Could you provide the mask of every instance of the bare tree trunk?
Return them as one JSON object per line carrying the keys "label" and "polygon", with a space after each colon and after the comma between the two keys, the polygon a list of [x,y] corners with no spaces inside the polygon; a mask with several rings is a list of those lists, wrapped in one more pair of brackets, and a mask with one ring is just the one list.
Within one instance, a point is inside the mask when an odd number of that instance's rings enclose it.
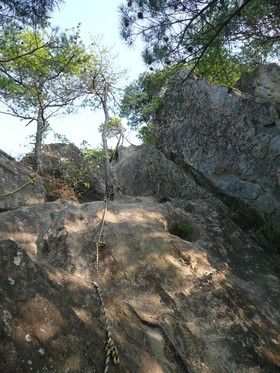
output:
{"label": "bare tree trunk", "polygon": [[110,165],[110,160],[108,151],[107,136],[109,120],[109,113],[107,105],[107,98],[105,97],[102,101],[103,108],[105,119],[102,134],[102,140],[104,152],[105,164],[105,187],[106,195],[110,200],[114,200],[113,185],[111,180]]}
{"label": "bare tree trunk", "polygon": [[44,133],[45,121],[43,115],[43,111],[41,108],[38,110],[37,121],[37,127],[35,141],[35,150],[34,148],[35,156],[35,171],[38,172],[41,170],[42,164],[41,155],[42,151],[43,131]]}

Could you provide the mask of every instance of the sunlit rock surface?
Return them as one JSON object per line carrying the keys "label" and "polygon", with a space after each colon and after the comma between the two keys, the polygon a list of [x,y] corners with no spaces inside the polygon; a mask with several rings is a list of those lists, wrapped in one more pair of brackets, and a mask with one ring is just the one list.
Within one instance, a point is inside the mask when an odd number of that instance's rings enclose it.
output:
{"label": "sunlit rock surface", "polygon": [[[32,170],[22,166],[4,152],[0,152],[1,195],[0,200],[0,372],[7,373],[95,373],[104,372],[106,356],[106,324],[111,326],[111,333],[119,352],[120,363],[116,366],[109,362],[109,373],[280,373],[280,255],[268,245],[261,246],[260,234],[253,235],[249,228],[258,229],[260,233],[279,217],[279,124],[277,100],[266,99],[225,87],[211,86],[203,79],[190,79],[182,92],[166,91],[167,98],[175,97],[173,104],[167,100],[165,108],[160,114],[156,135],[161,147],[147,146],[120,148],[112,165],[112,174],[115,190],[115,201],[109,201],[104,221],[105,204],[103,200],[104,182],[98,159],[94,155],[86,162],[83,154],[73,145],[58,144],[45,147],[44,159],[45,173],[42,178],[36,177],[36,184],[28,183],[32,176]],[[107,316],[105,320],[95,282],[101,290]],[[90,184],[90,190],[75,188],[77,181],[80,186]],[[69,177],[74,185],[64,182]],[[99,256],[95,249],[99,241]]]}
{"label": "sunlit rock surface", "polygon": [[[261,67],[251,78],[256,84],[255,89],[249,90],[252,95],[234,88],[215,85],[211,85],[207,79],[188,75],[188,71],[182,71],[174,78],[173,82],[165,93],[163,104],[157,115],[157,123],[154,134],[162,149],[178,162],[187,166],[205,186],[212,190],[230,197],[238,199],[269,221],[280,222],[280,88],[279,75],[271,89],[265,89],[268,76],[264,80]],[[268,95],[263,98],[266,90]]]}
{"label": "sunlit rock surface", "polygon": [[[274,373],[280,370],[280,330],[279,301],[280,283],[275,264],[256,244],[227,217],[200,199],[185,206],[180,202],[158,203],[148,197],[128,198],[109,203],[105,221],[103,241],[105,245],[100,252],[100,284],[112,329],[112,334],[120,354],[120,364],[110,368],[111,372],[261,372]],[[103,213],[104,202],[94,202],[82,204],[57,201],[38,206],[28,206],[17,211],[4,212],[0,216],[1,253],[0,257],[1,283],[0,321],[1,325],[0,372],[29,372],[31,366],[35,372],[103,372],[105,357],[105,337],[104,322],[95,288],[91,283],[96,280],[96,244]],[[18,231],[10,228],[13,221]],[[44,205],[45,213],[40,210]]]}

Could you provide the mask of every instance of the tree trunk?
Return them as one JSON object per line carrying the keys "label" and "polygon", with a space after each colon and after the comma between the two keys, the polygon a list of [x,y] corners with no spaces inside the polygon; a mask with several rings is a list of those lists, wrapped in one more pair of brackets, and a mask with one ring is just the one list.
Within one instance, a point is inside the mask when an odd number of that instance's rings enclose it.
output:
{"label": "tree trunk", "polygon": [[40,172],[42,165],[41,155],[42,151],[43,131],[44,133],[45,121],[43,115],[43,110],[39,107],[37,118],[37,127],[35,141],[35,150],[34,148],[35,156],[35,170],[38,174]]}
{"label": "tree trunk", "polygon": [[105,192],[108,199],[113,200],[114,196],[113,189],[112,180],[111,182],[110,164],[110,160],[108,152],[107,136],[109,120],[109,115],[106,98],[102,100],[102,104],[105,118],[102,135],[102,140],[104,153],[105,163]]}

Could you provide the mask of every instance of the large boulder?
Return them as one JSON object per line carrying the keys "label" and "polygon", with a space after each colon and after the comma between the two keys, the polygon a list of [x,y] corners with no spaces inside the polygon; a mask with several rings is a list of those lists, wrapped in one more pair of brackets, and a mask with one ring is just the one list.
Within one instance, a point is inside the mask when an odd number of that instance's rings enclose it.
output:
{"label": "large boulder", "polygon": [[233,198],[242,202],[244,209],[253,209],[255,215],[259,215],[266,221],[280,222],[280,120],[277,102],[253,97],[236,89],[217,85],[211,86],[207,79],[190,76],[188,71],[182,71],[175,76],[165,95],[163,104],[157,115],[157,123],[155,127],[155,135],[159,144],[164,151],[179,162],[185,164],[193,173],[198,181],[202,180],[204,186],[221,196]]}
{"label": "large boulder", "polygon": [[159,201],[165,201],[173,199],[184,199],[185,201],[200,198],[202,198],[212,203],[223,211],[229,211],[223,202],[197,183],[191,172],[182,164],[178,164],[173,160],[166,156],[154,146],[146,145],[123,147],[119,147],[116,158],[112,164],[111,171],[112,169],[115,192],[116,196],[154,196]]}
{"label": "large boulder", "polygon": [[116,192],[120,192],[124,195],[137,196],[155,196],[159,198],[167,197],[171,198],[188,196],[192,194],[196,194],[196,185],[193,180],[192,176],[179,167],[153,146],[142,145],[140,146],[118,147],[117,158],[113,163],[112,167]]}
{"label": "large boulder", "polygon": [[45,202],[46,192],[45,188],[39,177],[27,168],[20,166],[16,160],[1,150],[0,151],[0,212],[12,209],[16,209],[21,206]]}
{"label": "large boulder", "polygon": [[[11,211],[0,213],[0,251],[0,280],[1,294],[0,317],[1,328],[0,371],[7,372],[54,372],[99,372],[104,370],[106,334],[105,325],[110,325],[110,331],[119,351],[120,363],[108,370],[121,373],[170,372],[276,373],[280,371],[280,329],[279,302],[280,282],[275,259],[270,258],[242,231],[225,215],[203,200],[190,201],[185,206],[183,201],[159,203],[148,197],[132,198],[110,202],[103,221],[105,202],[78,203],[57,201],[41,205],[47,209],[44,215],[38,206],[28,206],[17,211]],[[97,279],[105,306],[106,320],[94,283]],[[98,257],[95,242],[100,242]],[[11,222],[19,228],[12,231]],[[100,237],[101,227],[104,234]]]}

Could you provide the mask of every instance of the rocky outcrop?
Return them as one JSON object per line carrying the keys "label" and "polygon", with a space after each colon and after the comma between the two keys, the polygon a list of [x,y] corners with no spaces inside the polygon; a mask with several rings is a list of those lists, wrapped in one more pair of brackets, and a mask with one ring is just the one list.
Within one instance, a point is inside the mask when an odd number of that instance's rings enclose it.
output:
{"label": "rocky outcrop", "polygon": [[114,181],[116,192],[120,192],[122,195],[139,196],[154,196],[160,199],[165,197],[174,198],[186,197],[192,194],[196,194],[196,185],[191,174],[186,173],[170,160],[164,156],[165,155],[153,146],[144,146],[119,147],[117,159],[112,164],[112,169],[114,176]]}
{"label": "rocky outcrop", "polygon": [[[119,352],[120,362],[117,366],[109,362],[109,372],[136,373],[152,372],[163,373],[280,373],[280,261],[278,254],[265,251],[231,219],[225,201],[235,199],[242,201],[264,217],[277,218],[279,202],[277,108],[235,91],[220,87],[210,87],[204,79],[187,81],[187,90],[176,98],[177,110],[172,118],[173,105],[160,113],[162,123],[157,128],[158,139],[162,139],[161,150],[146,146],[120,148],[113,167],[116,201],[97,201],[82,203],[62,199],[46,202],[44,198],[29,199],[42,184],[21,186],[30,180],[33,172],[23,167],[2,152],[0,167],[4,181],[11,173],[10,182],[17,191],[9,203],[0,195],[3,206],[0,216],[0,371],[7,373],[39,372],[44,373],[98,373],[104,371],[106,356],[106,331],[108,327]],[[90,165],[76,147],[50,146],[44,160],[46,173],[43,177],[84,179],[84,175],[101,179],[96,171],[98,164]],[[186,99],[195,110],[199,93],[204,95],[200,100],[200,112],[195,112],[196,118],[188,112],[178,110],[186,107]],[[213,125],[218,113],[224,113],[219,125]],[[202,113],[203,104],[210,114]],[[167,119],[175,126],[168,126]]]}
{"label": "rocky outcrop", "polygon": [[[104,180],[103,163],[101,159],[93,154],[83,154],[81,150],[73,144],[56,143],[52,144],[44,145],[42,149],[42,167],[40,173],[46,183],[48,191],[48,200],[57,200],[61,194],[66,194],[58,189],[65,189],[73,188],[72,196],[73,194],[79,202],[85,202],[89,201],[102,200],[105,192],[104,185]],[[26,155],[21,161],[21,164],[32,166],[34,159],[33,153]],[[53,192],[56,189],[58,193]],[[60,181],[60,185],[56,185]]]}
{"label": "rocky outcrop", "polygon": [[[181,372],[206,373],[211,372],[274,373],[280,371],[280,336],[279,299],[280,285],[275,259],[270,258],[242,231],[226,216],[203,200],[159,203],[148,197],[127,198],[109,203],[99,255],[100,285],[112,334],[120,355],[120,365],[110,366],[111,372]],[[34,372],[100,372],[104,370],[105,352],[105,323],[93,282],[97,280],[95,245],[98,239],[104,208],[104,202],[80,203],[57,201],[0,213],[0,272],[1,301],[0,308],[1,338],[0,351],[0,372]]]}
{"label": "rocky outcrop", "polygon": [[21,206],[39,203],[45,202],[46,191],[44,186],[39,177],[26,168],[20,166],[14,159],[4,152],[0,150],[0,212],[13,209],[16,209]]}
{"label": "rocky outcrop", "polygon": [[154,146],[144,145],[139,146],[119,147],[117,157],[112,164],[111,170],[113,174],[115,193],[118,198],[126,195],[133,196],[154,196],[157,200],[162,202],[172,199],[183,199],[186,201],[194,199],[201,198],[210,202],[215,206],[220,208],[223,211],[228,211],[227,207],[224,203],[198,184],[190,171],[182,164],[177,164],[166,156]]}
{"label": "rocky outcrop", "polygon": [[280,66],[274,63],[266,65],[260,65],[251,73],[243,73],[240,80],[237,82],[236,87],[242,91],[248,93],[256,98],[260,98],[263,100],[267,100],[271,102],[279,103],[280,99]]}
{"label": "rocky outcrop", "polygon": [[155,135],[163,151],[178,162],[183,163],[192,171],[198,181],[202,178],[204,186],[214,192],[237,199],[269,221],[280,222],[280,124],[279,111],[275,101],[257,99],[236,89],[217,85],[211,86],[207,80],[193,76],[188,78],[188,72],[182,70],[175,78],[165,94],[164,103],[157,116],[157,124],[155,130]]}

